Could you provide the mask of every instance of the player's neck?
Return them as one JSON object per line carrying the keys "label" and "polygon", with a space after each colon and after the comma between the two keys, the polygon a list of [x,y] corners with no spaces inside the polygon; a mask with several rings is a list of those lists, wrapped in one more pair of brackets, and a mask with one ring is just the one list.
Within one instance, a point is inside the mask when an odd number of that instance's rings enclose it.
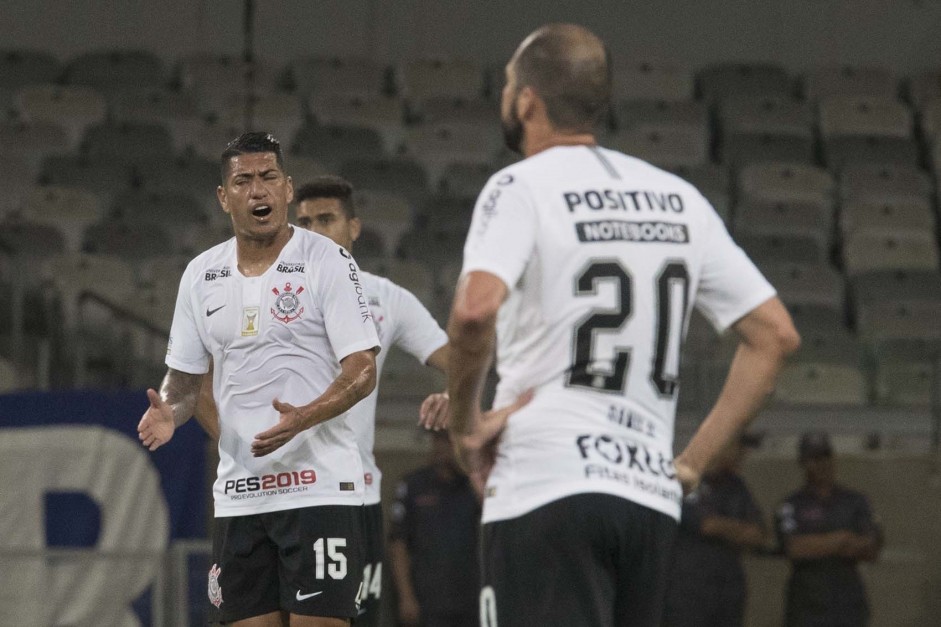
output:
{"label": "player's neck", "polygon": [[293,235],[293,228],[286,224],[284,229],[280,229],[271,239],[251,239],[243,237],[236,237],[236,246],[238,270],[246,277],[260,276],[275,262],[284,247]]}
{"label": "player's neck", "polygon": [[597,146],[597,141],[594,133],[568,133],[550,129],[539,129],[543,132],[538,131],[525,134],[523,145],[523,155],[528,158],[555,147],[564,146]]}

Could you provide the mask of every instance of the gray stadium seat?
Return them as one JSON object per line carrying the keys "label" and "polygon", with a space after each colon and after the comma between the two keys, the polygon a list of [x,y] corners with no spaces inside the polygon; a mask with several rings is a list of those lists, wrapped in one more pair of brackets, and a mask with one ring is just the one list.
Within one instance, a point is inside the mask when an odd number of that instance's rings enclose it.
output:
{"label": "gray stadium seat", "polygon": [[895,77],[888,69],[876,67],[831,66],[818,68],[807,73],[804,79],[804,93],[808,100],[818,100],[832,96],[865,96],[883,98],[898,98],[898,85]]}
{"label": "gray stadium seat", "polygon": [[839,174],[840,194],[844,202],[849,201],[863,201],[869,203],[879,203],[930,202],[933,186],[930,177],[920,169],[900,164],[856,163],[846,165]]}
{"label": "gray stadium seat", "polygon": [[408,159],[352,159],[343,163],[340,169],[340,175],[352,182],[354,186],[361,189],[383,190],[403,195],[412,205],[421,205],[429,191],[428,176],[421,164]]}
{"label": "gray stadium seat", "polygon": [[[409,400],[419,403],[431,393],[444,391],[445,382],[443,376],[439,372],[420,363],[411,355],[397,348],[392,347],[386,359],[381,379],[378,384],[380,403],[384,400]],[[414,418],[417,423],[417,411]]]}
{"label": "gray stadium seat", "polygon": [[209,219],[198,200],[187,192],[160,190],[142,190],[138,189],[125,191],[116,197],[111,208],[110,217],[121,222],[129,223],[158,224],[169,232],[180,230],[187,231],[207,223]]}
{"label": "gray stadium seat", "polygon": [[735,238],[759,267],[781,263],[821,265],[826,262],[826,250],[822,247],[818,238],[806,235],[772,235],[742,234]]}
{"label": "gray stadium seat", "polygon": [[472,161],[480,163],[493,163],[502,145],[502,137],[498,126],[490,123],[437,123],[419,125],[409,129],[406,136],[403,154],[422,164],[429,176],[430,183],[434,188],[438,185],[445,169],[451,162]]}
{"label": "gray stadium seat", "polygon": [[319,176],[329,174],[330,172],[326,165],[319,161],[310,157],[294,154],[289,154],[284,156],[285,166],[285,172],[292,177],[296,191],[300,186]]}
{"label": "gray stadium seat", "polygon": [[27,85],[18,89],[14,98],[17,111],[22,119],[31,122],[42,122],[58,124],[65,128],[69,134],[71,146],[77,147],[86,129],[90,126],[101,123],[106,119],[107,107],[104,97],[92,88],[81,86],[63,86],[48,84]]}
{"label": "gray stadium seat", "polygon": [[909,358],[897,358],[895,359],[884,359],[878,362],[876,371],[875,386],[876,401],[879,405],[930,408],[941,396],[941,378],[936,374],[936,370],[941,368],[941,363],[929,360],[913,361]]}
{"label": "gray stadium seat", "polygon": [[360,159],[381,158],[385,153],[385,145],[379,133],[373,128],[358,126],[342,126],[338,125],[318,126],[308,124],[301,128],[295,136],[292,143],[292,152],[298,154],[314,158],[332,168],[347,160]]}
{"label": "gray stadium seat", "polygon": [[383,139],[386,153],[392,154],[396,152],[404,139],[405,132],[404,123],[405,111],[400,99],[382,95],[367,97],[345,94],[315,94],[308,99],[308,108],[319,126],[357,127],[373,129],[380,134]]}
{"label": "gray stadium seat", "polygon": [[709,130],[708,112],[704,104],[692,101],[636,100],[620,101],[615,112],[618,128],[622,130],[649,131],[655,132],[665,129],[688,129],[708,136]]}
{"label": "gray stadium seat", "polygon": [[685,167],[690,168],[702,165],[708,161],[709,141],[708,135],[700,131],[686,128],[676,128],[653,131],[629,130],[609,135],[603,143],[612,148],[668,169]]}
{"label": "gray stadium seat", "polygon": [[4,193],[0,198],[0,221],[5,214],[19,210],[24,202],[35,188],[36,168],[28,161],[14,154],[7,154],[0,157],[0,172],[4,173],[5,182],[4,187]]}
{"label": "gray stadium seat", "polygon": [[296,92],[303,98],[330,94],[343,96],[368,97],[378,96],[388,91],[387,78],[388,70],[385,65],[365,58],[347,57],[303,57],[294,59],[289,65],[289,70]]}
{"label": "gray stadium seat", "polygon": [[427,230],[437,233],[452,233],[466,238],[469,228],[475,203],[475,196],[460,197],[440,195],[435,195],[428,199],[413,222],[418,228]]}
{"label": "gray stadium seat", "polygon": [[202,126],[202,118],[194,99],[191,95],[172,91],[166,89],[149,87],[149,88],[130,89],[123,93],[120,99],[111,106],[111,115],[114,123],[149,124],[158,124],[168,129],[173,139],[176,152],[181,152],[186,148],[189,138]]}
{"label": "gray stadium seat", "polygon": [[915,270],[936,270],[939,266],[938,246],[933,233],[920,230],[905,230],[897,229],[892,232],[862,228],[847,235],[843,248],[843,259],[846,272],[851,276],[870,270],[910,269]]}
{"label": "gray stadium seat", "polygon": [[834,172],[839,172],[848,164],[859,163],[898,164],[917,168],[919,159],[918,147],[914,141],[907,139],[891,137],[871,137],[841,136],[825,139],[823,145],[824,159],[828,168]]}
{"label": "gray stadium seat", "polygon": [[[66,241],[64,233],[57,225],[29,221],[26,216],[18,212],[6,215],[0,225],[0,249],[7,251],[15,256],[33,259],[40,259],[52,256],[66,250]],[[21,266],[20,271],[27,272],[33,272],[35,268]]]}
{"label": "gray stadium seat", "polygon": [[882,98],[858,96],[830,96],[822,100],[819,105],[819,122],[821,134],[825,137],[846,136],[863,136],[911,138],[913,129],[913,115],[906,105],[893,98]]}
{"label": "gray stadium seat", "polygon": [[435,283],[433,274],[427,265],[414,260],[404,259],[393,259],[387,266],[385,275],[388,279],[413,293],[426,307],[430,307],[434,299]]}
{"label": "gray stadium seat", "polygon": [[219,119],[222,124],[247,130],[264,130],[285,141],[294,135],[304,122],[304,114],[302,102],[296,95],[278,92],[248,97],[241,95],[233,95],[228,98],[219,112]]}
{"label": "gray stadium seat", "polygon": [[484,90],[484,77],[483,68],[475,62],[468,60],[418,59],[404,63],[399,69],[398,80],[400,93],[410,102],[417,102],[432,97],[440,96],[472,99],[483,96]]}
{"label": "gray stadium seat", "polygon": [[941,302],[941,272],[929,270],[873,270],[858,274],[850,281],[853,298],[857,308],[880,302],[886,303],[922,300]]}
{"label": "gray stadium seat", "polygon": [[134,164],[145,162],[161,156],[170,159],[175,153],[173,141],[169,131],[160,124],[147,124],[125,123],[123,124],[107,124],[90,126],[85,132],[81,147],[81,153],[91,160],[115,159]]}
{"label": "gray stadium seat", "polygon": [[353,195],[358,214],[364,225],[379,229],[386,234],[386,238],[390,249],[394,250],[401,236],[411,228],[416,214],[407,198],[399,194],[392,192],[381,190],[357,188]]}
{"label": "gray stadium seat", "polygon": [[785,69],[777,65],[771,64],[720,63],[708,66],[697,73],[698,88],[704,100],[713,103],[732,95],[772,95],[788,97],[793,94],[792,80]]}
{"label": "gray stadium seat", "polygon": [[439,180],[439,191],[456,196],[472,196],[480,193],[488,180],[496,171],[495,167],[491,164],[475,162],[465,162],[452,162],[445,167]]}
{"label": "gray stadium seat", "polygon": [[116,256],[130,262],[136,262],[150,257],[161,256],[181,252],[180,243],[172,241],[168,234],[160,227],[152,223],[126,223],[110,220],[90,225],[84,230],[83,251],[91,254]]}
{"label": "gray stadium seat", "polygon": [[692,184],[703,194],[723,220],[727,222],[731,215],[731,178],[727,170],[711,162],[696,166],[672,168],[671,171]]}
{"label": "gray stadium seat", "polygon": [[612,68],[612,96],[615,101],[639,99],[645,99],[669,101],[678,101],[691,100],[694,96],[694,77],[690,69],[679,64],[647,60],[639,60],[625,64],[615,61]]}
{"label": "gray stadium seat", "polygon": [[35,187],[25,202],[22,211],[24,218],[31,222],[48,225],[63,230],[67,251],[76,253],[80,251],[82,233],[86,227],[104,217],[105,208],[97,195],[86,189],[55,186]]}
{"label": "gray stadium seat", "polygon": [[447,123],[472,123],[489,124],[495,126],[499,126],[499,108],[492,102],[483,98],[475,98],[471,99],[457,97],[437,96],[409,103],[410,115],[424,124]]}
{"label": "gray stadium seat", "polygon": [[398,243],[397,256],[401,259],[420,262],[429,267],[441,267],[450,262],[460,258],[466,237],[464,233],[447,230],[436,230],[414,228],[402,236]]}
{"label": "gray stadium seat", "polygon": [[17,157],[27,163],[34,175],[40,173],[42,162],[46,157],[54,155],[64,155],[71,151],[72,145],[71,139],[66,129],[60,125],[53,122],[5,122],[0,124],[0,145],[7,147],[16,147]]}
{"label": "gray stadium seat", "polygon": [[865,375],[859,365],[819,362],[792,362],[785,365],[779,374],[774,394],[775,405],[832,407],[837,406],[861,407],[868,404],[869,393]]}
{"label": "gray stadium seat", "polygon": [[763,203],[800,203],[811,204],[827,208],[832,207],[835,184],[832,176],[821,168],[805,163],[797,163],[768,161],[746,165],[739,172],[737,179],[740,198]]}
{"label": "gray stadium seat", "polygon": [[920,117],[920,124],[922,137],[926,144],[935,144],[941,130],[941,95],[938,98],[924,103]]}
{"label": "gray stadium seat", "polygon": [[[207,215],[220,214],[228,224],[228,217],[221,210],[216,195],[216,189],[221,180],[221,171],[218,154],[215,161],[194,156],[186,156],[175,158],[155,158],[154,160],[138,163],[135,168],[135,183],[141,190],[165,193],[174,192],[189,194],[196,198]],[[286,168],[290,163],[289,156],[286,160]],[[288,174],[294,173],[288,168]]]}
{"label": "gray stadium seat", "polygon": [[814,112],[811,104],[786,97],[763,95],[741,95],[725,97],[721,100],[718,107],[719,122],[724,134],[743,133],[753,134],[790,135],[812,138],[814,130]]}
{"label": "gray stadium seat", "polygon": [[166,81],[165,69],[162,60],[154,53],[143,50],[113,50],[87,52],[78,55],[68,62],[65,73],[65,82],[75,85],[85,85],[96,88],[103,93],[116,89],[138,88],[143,85],[162,86]]}
{"label": "gray stadium seat", "polygon": [[814,146],[812,138],[793,135],[783,135],[759,133],[731,133],[722,137],[721,162],[726,166],[736,170],[752,163],[775,162],[786,162],[808,164],[814,164]]}
{"label": "gray stadium seat", "polygon": [[28,49],[5,49],[0,52],[0,86],[13,90],[26,85],[37,84],[50,84],[55,82],[60,78],[61,70],[59,62],[53,54],[38,50]]}
{"label": "gray stadium seat", "polygon": [[38,183],[42,185],[54,185],[87,189],[95,193],[106,205],[110,203],[114,195],[131,186],[133,181],[133,166],[129,163],[117,160],[95,160],[82,156],[52,156],[44,160]]}
{"label": "gray stadium seat", "polygon": [[930,202],[926,199],[913,199],[906,201],[872,201],[864,199],[843,202],[840,212],[840,231],[846,239],[854,232],[862,230],[890,232],[894,230],[932,232],[935,227],[936,217]]}
{"label": "gray stadium seat", "polygon": [[281,82],[279,72],[270,61],[256,59],[250,64],[238,58],[226,55],[204,54],[192,54],[181,60],[179,68],[179,80],[182,91],[193,96],[198,106],[203,113],[217,114],[223,111],[231,96],[246,95],[246,75],[251,70],[253,94],[269,94],[277,90]]}
{"label": "gray stadium seat", "polygon": [[832,210],[829,205],[807,202],[762,202],[744,201],[737,205],[735,211],[734,229],[737,236],[751,235],[789,237],[812,237],[824,253],[830,249],[832,226]]}
{"label": "gray stadium seat", "polygon": [[766,277],[777,290],[780,297],[785,304],[798,304],[816,306],[831,309],[838,313],[844,311],[844,283],[841,274],[830,266],[823,264],[812,265],[806,264],[769,264],[762,267]]}
{"label": "gray stadium seat", "polygon": [[941,318],[941,301],[915,299],[862,303],[857,309],[857,325],[861,336],[873,342],[884,340],[926,340],[941,341],[941,327],[938,323]]}

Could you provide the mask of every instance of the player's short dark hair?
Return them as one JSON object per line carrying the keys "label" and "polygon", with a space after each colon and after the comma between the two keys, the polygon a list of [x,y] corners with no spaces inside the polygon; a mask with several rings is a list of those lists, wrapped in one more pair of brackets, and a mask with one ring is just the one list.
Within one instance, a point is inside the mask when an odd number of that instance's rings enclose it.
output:
{"label": "player's short dark hair", "polygon": [[323,198],[333,198],[338,199],[347,219],[356,218],[355,205],[353,199],[353,186],[349,181],[339,176],[331,175],[322,175],[301,186],[295,193],[295,200],[299,205],[302,201]]}
{"label": "player's short dark hair", "polygon": [[611,98],[611,76],[608,50],[603,43],[587,30],[570,25],[549,25],[538,30],[515,58],[517,88],[531,87],[545,103],[549,120],[558,129],[586,132],[591,131],[603,119]]}
{"label": "player's short dark hair", "polygon": [[230,162],[232,158],[243,154],[254,153],[266,153],[270,152],[275,154],[278,167],[284,170],[284,162],[280,142],[269,132],[260,131],[244,133],[228,143],[221,156],[221,176],[223,183],[227,176]]}

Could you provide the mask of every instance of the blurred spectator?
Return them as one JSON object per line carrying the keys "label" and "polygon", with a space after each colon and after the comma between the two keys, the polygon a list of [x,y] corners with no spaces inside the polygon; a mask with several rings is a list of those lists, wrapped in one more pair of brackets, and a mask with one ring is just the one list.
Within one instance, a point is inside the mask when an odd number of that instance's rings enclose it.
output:
{"label": "blurred spectator", "polygon": [[869,624],[869,611],[865,589],[857,568],[858,561],[875,561],[882,546],[882,533],[874,520],[868,500],[864,495],[836,484],[832,446],[828,434],[821,432],[808,432],[801,437],[799,448],[799,460],[805,474],[805,485],[785,500],[778,508],[776,519],[777,530],[783,551],[793,564],[787,590],[786,627],[860,627]]}
{"label": "blurred spectator", "polygon": [[479,580],[478,543],[480,504],[471,483],[456,464],[447,431],[434,431],[430,463],[406,476],[397,489],[393,506],[389,549],[394,581],[398,595],[398,613],[400,626],[445,627],[475,627],[479,626],[478,609]]}
{"label": "blurred spectator", "polygon": [[741,550],[758,548],[766,543],[767,533],[762,514],[739,472],[746,448],[758,444],[755,436],[742,436],[725,451],[713,470],[704,475],[699,488],[684,499],[681,520],[676,541],[663,621],[664,627],[734,627],[743,625],[746,594],[746,581],[740,558]]}

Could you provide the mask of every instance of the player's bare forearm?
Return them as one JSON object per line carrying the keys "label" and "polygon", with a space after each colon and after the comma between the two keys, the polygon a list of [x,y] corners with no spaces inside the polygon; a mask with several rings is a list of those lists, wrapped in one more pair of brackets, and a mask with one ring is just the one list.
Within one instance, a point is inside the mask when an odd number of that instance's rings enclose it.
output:
{"label": "player's bare forearm", "polygon": [[212,377],[212,368],[210,368],[210,372],[203,376],[198,396],[194,415],[197,421],[207,434],[213,439],[218,440],[220,433],[218,410],[213,396]]}
{"label": "player's bare forearm", "polygon": [[160,389],[160,397],[172,410],[175,425],[178,427],[183,424],[193,416],[196,406],[203,375],[186,373],[169,368],[162,382]]}
{"label": "player's bare forearm", "polygon": [[376,384],[376,370],[375,351],[371,349],[354,353],[341,360],[341,372],[322,395],[307,405],[298,408],[305,421],[305,427],[309,428],[333,418],[345,412],[372,392]]}
{"label": "player's bare forearm", "polygon": [[714,406],[680,457],[682,462],[701,475],[716,458],[719,452],[735,438],[759,412],[773,392],[777,376],[786,358],[799,347],[799,338],[783,305],[777,298],[772,298],[736,323],[735,328],[742,340],[734,357],[724,386]]}

